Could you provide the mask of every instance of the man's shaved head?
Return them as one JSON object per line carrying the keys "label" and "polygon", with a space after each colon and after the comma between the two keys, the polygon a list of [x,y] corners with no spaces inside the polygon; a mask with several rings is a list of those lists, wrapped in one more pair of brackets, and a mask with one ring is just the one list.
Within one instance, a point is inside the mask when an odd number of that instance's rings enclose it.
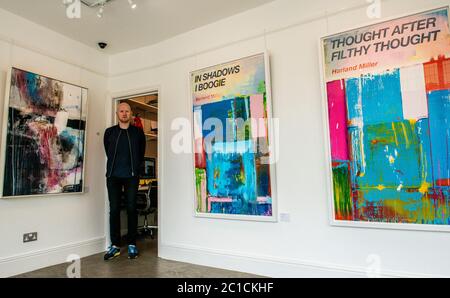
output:
{"label": "man's shaved head", "polygon": [[122,102],[117,105],[117,110],[115,111],[119,112],[120,108],[125,107],[126,107],[126,105],[131,112],[131,106],[126,102]]}
{"label": "man's shaved head", "polygon": [[128,103],[124,102],[123,102],[119,104],[118,104],[116,113],[118,118],[119,122],[123,124],[128,125],[131,123],[132,116],[132,112],[131,107]]}

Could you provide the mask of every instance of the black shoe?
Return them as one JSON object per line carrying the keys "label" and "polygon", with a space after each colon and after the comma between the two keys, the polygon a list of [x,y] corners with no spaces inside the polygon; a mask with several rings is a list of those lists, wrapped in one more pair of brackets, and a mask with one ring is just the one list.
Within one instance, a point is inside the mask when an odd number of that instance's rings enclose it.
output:
{"label": "black shoe", "polygon": [[113,259],[119,256],[120,256],[120,248],[116,247],[117,246],[112,245],[109,249],[107,253],[104,255],[104,259],[105,261]]}

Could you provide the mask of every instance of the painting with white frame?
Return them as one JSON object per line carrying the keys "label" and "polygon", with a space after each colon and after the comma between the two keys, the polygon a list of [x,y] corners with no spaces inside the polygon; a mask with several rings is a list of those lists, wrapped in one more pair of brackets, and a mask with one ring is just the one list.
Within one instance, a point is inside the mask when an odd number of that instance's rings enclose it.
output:
{"label": "painting with white frame", "polygon": [[438,7],[322,37],[319,43],[323,96],[324,133],[327,146],[328,182],[330,221],[332,225],[358,227],[443,231],[450,231],[450,133],[450,39],[448,7]]}
{"label": "painting with white frame", "polygon": [[270,84],[269,53],[259,53],[251,56],[192,71],[190,75],[191,98],[192,102],[193,148],[194,211],[195,216],[218,218],[263,221],[277,221],[274,181],[275,180],[273,131]]}
{"label": "painting with white frame", "polygon": [[87,117],[87,109],[88,89],[82,87],[24,70],[12,67],[8,73],[3,119],[2,149],[0,179],[1,194],[3,198],[75,194],[84,193],[84,183]]}

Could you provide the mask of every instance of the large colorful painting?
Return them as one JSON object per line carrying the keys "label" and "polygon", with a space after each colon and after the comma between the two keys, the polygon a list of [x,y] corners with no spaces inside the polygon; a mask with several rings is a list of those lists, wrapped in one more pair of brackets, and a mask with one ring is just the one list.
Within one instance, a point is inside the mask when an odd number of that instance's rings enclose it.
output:
{"label": "large colorful painting", "polygon": [[345,32],[322,39],[323,60],[328,121],[328,131],[330,154],[333,223],[364,226],[432,230],[450,230],[450,142],[450,37],[447,7],[445,7]]}
{"label": "large colorful painting", "polygon": [[272,155],[271,124],[271,113],[268,60],[267,55],[260,54],[250,57],[196,71],[191,73],[191,83],[193,102],[195,199],[196,215],[203,216],[270,221],[275,220],[275,204],[271,184],[273,180],[273,170],[271,166]]}
{"label": "large colorful painting", "polygon": [[85,141],[87,108],[87,89],[12,67],[5,106],[2,162],[3,167],[2,192],[2,197],[11,197],[71,193],[77,193],[83,191]]}

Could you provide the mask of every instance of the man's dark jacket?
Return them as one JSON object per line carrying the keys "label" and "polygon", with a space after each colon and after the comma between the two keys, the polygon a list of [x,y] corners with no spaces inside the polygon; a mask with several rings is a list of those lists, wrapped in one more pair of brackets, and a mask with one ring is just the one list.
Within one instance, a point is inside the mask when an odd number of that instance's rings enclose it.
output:
{"label": "man's dark jacket", "polygon": [[146,139],[144,133],[141,129],[131,125],[128,130],[121,130],[118,124],[107,129],[106,130],[104,136],[104,145],[107,157],[107,171],[106,176],[109,177],[111,176],[115,159],[118,141],[121,133],[128,133],[128,137],[130,148],[130,153],[132,161],[131,168],[132,166],[132,176],[139,176],[144,160],[146,144]]}

